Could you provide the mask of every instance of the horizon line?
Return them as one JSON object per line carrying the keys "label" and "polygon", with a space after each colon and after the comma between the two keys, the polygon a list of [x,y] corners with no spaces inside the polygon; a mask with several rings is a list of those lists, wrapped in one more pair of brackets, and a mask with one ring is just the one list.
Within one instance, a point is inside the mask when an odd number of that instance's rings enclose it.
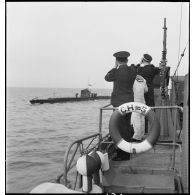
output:
{"label": "horizon line", "polygon": [[[53,87],[39,86],[41,87],[33,86],[6,86],[6,88],[52,88],[67,89],[85,89],[90,87]],[[111,88],[107,88],[101,87],[103,88],[98,87],[96,88],[90,88],[93,89],[113,89]]]}

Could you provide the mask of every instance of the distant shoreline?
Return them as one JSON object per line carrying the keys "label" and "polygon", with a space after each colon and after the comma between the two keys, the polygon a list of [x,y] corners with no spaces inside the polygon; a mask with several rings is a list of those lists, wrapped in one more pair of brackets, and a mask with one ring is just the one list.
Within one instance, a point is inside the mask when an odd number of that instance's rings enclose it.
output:
{"label": "distant shoreline", "polygon": [[[49,89],[84,89],[88,87],[82,87],[84,88],[78,87],[80,88],[76,88],[72,87],[74,88],[68,87],[24,87],[20,86],[22,87],[16,86],[6,86],[6,88],[38,88],[42,89],[40,88]],[[112,88],[91,88],[92,90],[97,89],[97,90],[99,89],[103,90],[101,89],[106,90],[112,90]]]}

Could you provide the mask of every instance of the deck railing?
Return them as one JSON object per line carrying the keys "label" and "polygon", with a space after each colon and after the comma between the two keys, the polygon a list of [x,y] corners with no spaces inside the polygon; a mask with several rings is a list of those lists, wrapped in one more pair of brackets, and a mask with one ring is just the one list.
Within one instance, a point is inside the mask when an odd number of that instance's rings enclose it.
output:
{"label": "deck railing", "polygon": [[[174,169],[175,165],[175,157],[176,147],[177,145],[180,149],[181,152],[181,145],[176,142],[176,126],[177,114],[177,110],[181,110],[179,111],[183,112],[183,107],[177,106],[157,106],[153,107],[149,107],[154,110],[157,109],[175,109],[173,121],[174,126],[173,131],[174,131],[173,134],[173,139],[171,143],[165,143],[167,142],[161,143],[163,142],[157,142],[157,145],[171,145],[173,147],[172,150],[172,156],[171,169]],[[111,107],[110,108],[111,104],[107,104],[109,105],[106,105],[100,108],[100,112],[99,125],[99,133],[101,138],[102,136],[102,119],[103,111],[106,110],[115,110],[118,108],[116,107]]]}
{"label": "deck railing", "polygon": [[[105,140],[108,135],[107,135],[103,137],[102,132],[102,123],[103,111],[108,110],[114,110],[118,109],[115,107],[111,107],[111,103],[100,108],[99,119],[99,132],[97,133],[86,137],[75,141],[69,145],[65,153],[64,160],[64,173],[59,176],[58,181],[59,181],[61,176],[64,176],[64,183],[66,187],[67,185],[67,175],[70,170],[76,165],[76,162],[73,163],[75,156],[79,149],[80,155],[86,154],[95,149],[97,149],[101,142],[105,141]],[[172,153],[172,158],[171,169],[174,169],[175,165],[175,157],[176,147],[177,145],[180,149],[181,152],[181,146],[176,141],[176,119],[177,115],[175,111],[174,114],[174,126],[173,139],[171,143],[161,142],[157,142],[157,145],[169,145],[173,146]],[[150,107],[153,109],[173,109],[177,110],[177,109],[183,112],[183,108],[179,106],[157,106],[155,107]],[[89,140],[90,138],[91,140],[85,148],[84,147],[84,141]],[[97,143],[92,146],[93,141],[96,139],[97,137],[99,140]],[[73,151],[71,157],[70,155],[70,151],[72,150],[75,145],[76,147]],[[77,173],[75,181],[75,185],[74,188],[75,190],[78,174],[78,173]],[[113,141],[108,142],[111,143],[113,143]]]}
{"label": "deck railing", "polygon": [[[95,134],[91,135],[81,139],[75,141],[69,145],[65,153],[64,160],[64,183],[66,187],[67,185],[67,175],[70,170],[76,165],[76,162],[73,163],[73,161],[78,150],[79,148],[80,156],[86,153],[88,153],[98,147],[98,143],[92,146],[93,141],[98,137],[101,135],[98,133]],[[85,148],[84,146],[84,141],[89,140],[90,138],[91,140]],[[68,160],[70,155],[70,151],[72,150],[75,145],[76,147],[74,149],[70,158],[70,160]],[[100,138],[99,139],[100,141]]]}

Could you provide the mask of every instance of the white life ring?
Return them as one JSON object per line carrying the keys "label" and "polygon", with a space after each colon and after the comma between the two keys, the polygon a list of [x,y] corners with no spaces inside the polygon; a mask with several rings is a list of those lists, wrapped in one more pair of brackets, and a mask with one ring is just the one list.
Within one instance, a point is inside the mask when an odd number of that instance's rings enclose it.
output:
{"label": "white life ring", "polygon": [[[150,150],[157,141],[160,134],[160,124],[154,112],[151,108],[146,105],[142,103],[136,102],[129,102],[124,104],[123,104],[116,109],[113,113],[110,119],[109,124],[109,131],[112,138],[117,147],[126,152],[131,153],[141,153]],[[121,136],[119,132],[119,124],[121,117],[126,114],[131,112],[135,112],[139,113],[143,115],[149,120],[150,124],[151,130],[145,140],[140,143],[128,142],[124,140]]]}

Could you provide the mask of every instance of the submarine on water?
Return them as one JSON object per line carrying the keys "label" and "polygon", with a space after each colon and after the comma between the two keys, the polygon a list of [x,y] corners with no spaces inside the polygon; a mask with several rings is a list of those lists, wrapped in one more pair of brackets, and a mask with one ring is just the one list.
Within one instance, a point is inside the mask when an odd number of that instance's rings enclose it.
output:
{"label": "submarine on water", "polygon": [[97,93],[93,93],[87,88],[82,90],[81,91],[80,98],[78,93],[75,94],[75,97],[59,97],[49,98],[45,99],[35,98],[31,100],[30,101],[31,104],[37,104],[35,103],[39,104],[48,103],[54,104],[52,103],[60,103],[73,102],[82,101],[97,100],[106,99],[110,99],[110,96],[98,96]]}

